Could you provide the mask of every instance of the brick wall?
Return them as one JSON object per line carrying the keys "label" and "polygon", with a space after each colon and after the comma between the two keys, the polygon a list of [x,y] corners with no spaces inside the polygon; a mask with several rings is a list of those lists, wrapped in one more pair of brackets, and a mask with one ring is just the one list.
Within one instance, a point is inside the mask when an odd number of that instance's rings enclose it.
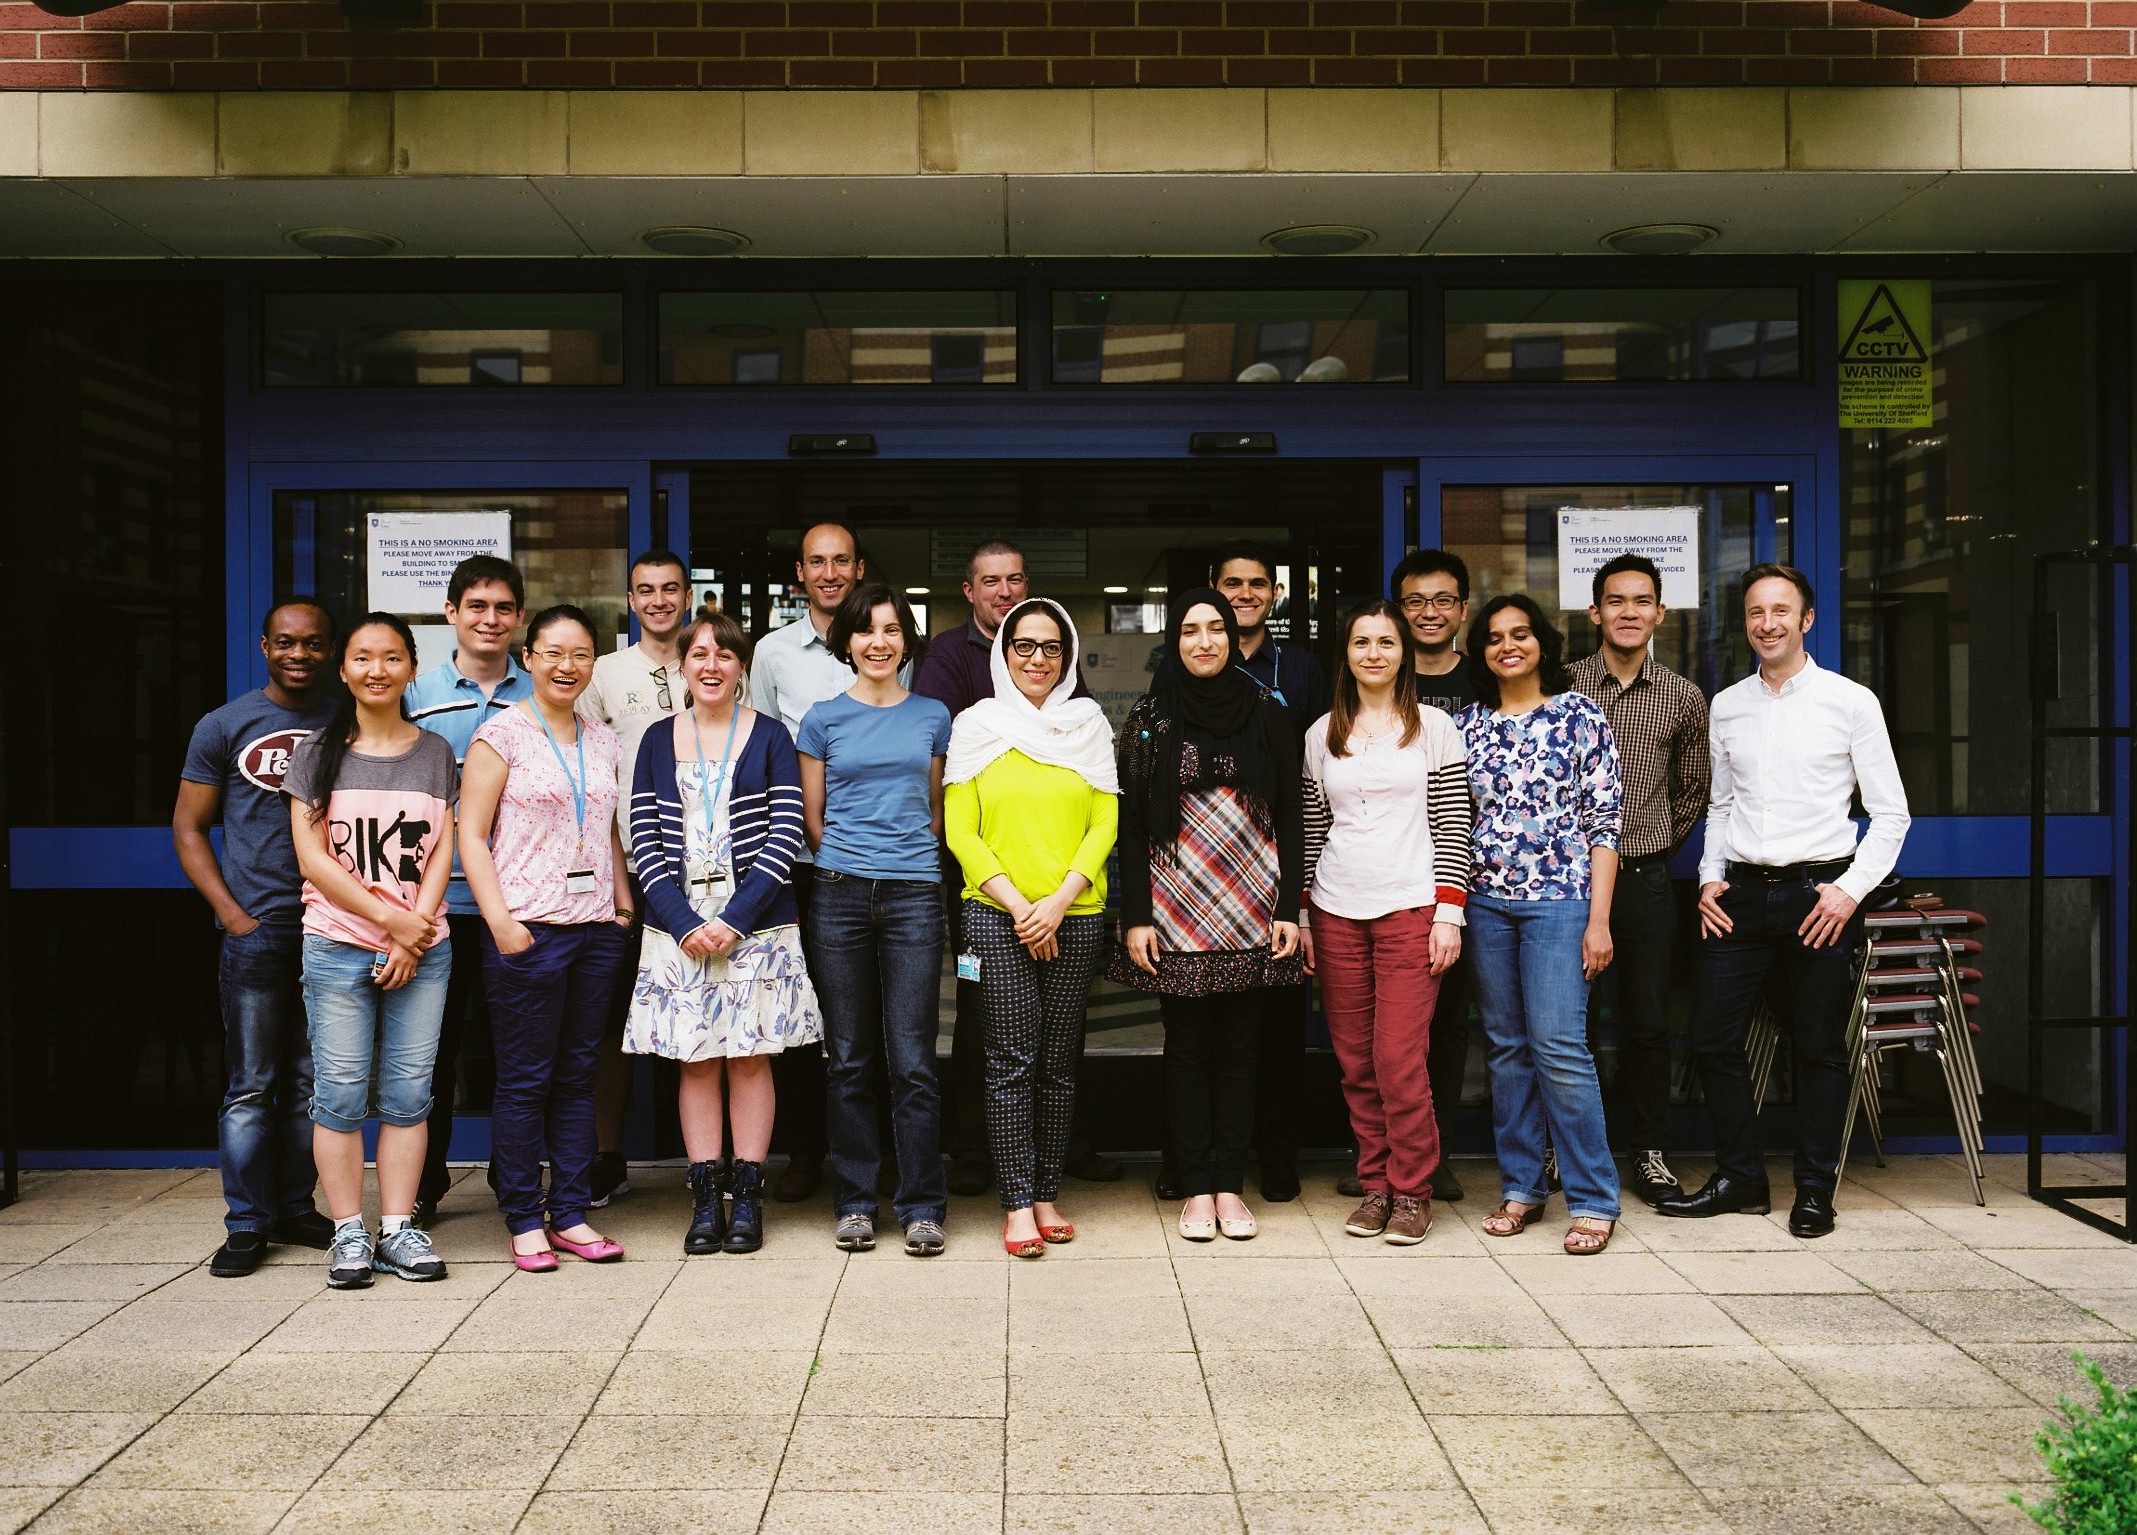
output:
{"label": "brick wall", "polygon": [[1048,86],[1769,85],[1956,83],[2137,83],[2137,0],[1980,0],[1948,22],[1920,22],[1851,0],[1675,0],[1654,12],[1598,12],[1583,0],[522,0],[427,0],[425,20],[404,26],[344,19],[333,0],[149,0],[78,19],[57,18],[29,4],[0,0],[0,89],[751,88],[903,89]]}

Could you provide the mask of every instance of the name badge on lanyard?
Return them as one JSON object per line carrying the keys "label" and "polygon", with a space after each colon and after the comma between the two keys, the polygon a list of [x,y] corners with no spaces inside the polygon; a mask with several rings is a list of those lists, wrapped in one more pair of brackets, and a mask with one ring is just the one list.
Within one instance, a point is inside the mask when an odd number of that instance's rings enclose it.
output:
{"label": "name badge on lanyard", "polygon": [[569,897],[595,894],[598,887],[586,844],[587,783],[584,756],[584,722],[578,722],[575,745],[578,770],[575,778],[547,721],[536,705],[532,711],[541,727],[559,768],[571,790],[578,835],[574,867],[568,869],[565,876],[565,892]]}
{"label": "name badge on lanyard", "polygon": [[740,708],[732,707],[729,724],[716,776],[708,774],[695,708],[689,712],[701,782],[701,802],[705,832],[705,851],[686,860],[686,878],[693,895],[702,891],[707,898],[720,900],[723,905],[732,885],[732,872],[718,860],[719,853],[715,804],[726,787]]}

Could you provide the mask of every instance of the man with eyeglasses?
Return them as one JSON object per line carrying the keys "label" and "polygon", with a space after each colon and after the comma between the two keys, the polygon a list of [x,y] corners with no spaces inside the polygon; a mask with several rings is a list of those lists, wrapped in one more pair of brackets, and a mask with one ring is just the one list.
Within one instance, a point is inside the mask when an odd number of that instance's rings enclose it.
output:
{"label": "man with eyeglasses", "polygon": [[[624,847],[629,848],[629,812],[636,757],[644,736],[654,722],[671,717],[688,706],[687,686],[682,677],[679,640],[692,612],[689,573],[681,556],[665,549],[642,552],[628,568],[626,600],[640,627],[640,638],[632,645],[598,656],[578,711],[614,729],[623,748],[617,820]],[[596,1095],[597,1153],[592,1167],[590,1207],[598,1208],[630,1190],[622,1148],[622,1125],[629,1098],[630,1067],[621,1049],[634,986],[643,932],[634,926],[629,936],[598,1061]]]}
{"label": "man with eyeglasses", "polygon": [[[456,638],[450,658],[416,677],[405,691],[404,704],[415,724],[445,738],[462,766],[476,730],[514,702],[532,697],[532,679],[512,656],[511,643],[525,613],[524,577],[512,562],[490,554],[463,558],[449,577],[444,615]],[[481,972],[481,937],[487,930],[461,868],[456,851],[445,907],[454,948],[433,1079],[425,1165],[411,1221],[428,1230],[451,1183],[447,1164],[463,1043],[487,1037],[489,1016]]]}
{"label": "man with eyeglasses", "polygon": [[[1390,598],[1401,611],[1413,642],[1413,660],[1419,702],[1455,715],[1478,699],[1458,644],[1470,599],[1470,572],[1461,557],[1441,549],[1419,549],[1407,554],[1390,576]],[[1452,1123],[1463,1096],[1469,1050],[1469,1013],[1472,991],[1470,958],[1467,950],[1441,980],[1428,1043],[1427,1076],[1437,1118],[1443,1129]],[[1461,1199],[1465,1191],[1450,1159],[1442,1157],[1430,1179],[1433,1197],[1446,1203]],[[1351,1195],[1350,1180],[1343,1180],[1338,1189]]]}
{"label": "man with eyeglasses", "polygon": [[[795,736],[803,718],[815,704],[844,693],[854,685],[854,669],[831,653],[825,636],[839,607],[867,573],[855,533],[844,524],[825,521],[803,531],[794,577],[808,604],[802,617],[768,634],[756,644],[748,681],[750,701],[757,712],[778,719]],[[790,1162],[772,1188],[773,1198],[787,1203],[808,1199],[820,1189],[827,1147],[825,1079],[820,1044],[787,1048],[772,1058],[780,1135]],[[795,857],[793,881],[806,952],[814,863],[806,847]]]}
{"label": "man with eyeglasses", "polygon": [[[968,620],[934,639],[913,676],[911,691],[944,703],[954,719],[977,701],[994,696],[991,661],[994,638],[1007,615],[1030,594],[1024,555],[1012,543],[990,538],[970,553],[962,592],[971,608]],[[947,1183],[953,1195],[982,1195],[993,1181],[991,1150],[985,1122],[985,1057],[980,983],[960,977],[956,986],[956,1009],[944,1111],[945,1144],[952,1161]],[[1079,1097],[1064,1171],[1075,1177],[1106,1182],[1121,1178],[1120,1168],[1091,1149],[1085,1123],[1084,1098]],[[964,878],[945,846],[943,882],[951,933],[959,938],[958,953],[964,952],[960,927]],[[1073,696],[1091,696],[1079,669]]]}
{"label": "man with eyeglasses", "polygon": [[[1257,541],[1235,541],[1220,546],[1211,557],[1209,580],[1234,611],[1240,636],[1241,668],[1286,714],[1302,742],[1307,729],[1332,708],[1333,697],[1326,669],[1307,645],[1272,637],[1267,624],[1284,597],[1275,550]],[[1262,1011],[1255,1126],[1259,1190],[1271,1203],[1294,1200],[1300,1192],[1297,1165],[1302,1130],[1301,1089],[1305,1068],[1306,990],[1303,986],[1277,988]],[[1177,657],[1163,655],[1152,682],[1153,690],[1169,679]],[[1170,1199],[1168,1171],[1160,1180],[1159,1197]]]}

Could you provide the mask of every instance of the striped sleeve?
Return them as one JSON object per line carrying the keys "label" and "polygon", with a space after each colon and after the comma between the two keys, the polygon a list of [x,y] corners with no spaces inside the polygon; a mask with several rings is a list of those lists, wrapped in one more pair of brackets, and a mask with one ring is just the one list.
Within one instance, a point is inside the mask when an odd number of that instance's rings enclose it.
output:
{"label": "striped sleeve", "polygon": [[1304,859],[1302,906],[1310,902],[1318,865],[1332,830],[1333,817],[1320,776],[1325,767],[1327,721],[1325,717],[1309,728],[1302,745],[1301,783],[1302,793],[1302,828]]}
{"label": "striped sleeve", "polygon": [[1467,772],[1466,753],[1461,732],[1450,723],[1444,731],[1436,732],[1440,743],[1428,779],[1428,819],[1433,849],[1435,895],[1440,907],[1439,919],[1460,923],[1472,873],[1475,815],[1474,799]]}
{"label": "striped sleeve", "polygon": [[686,840],[678,803],[663,804],[655,783],[658,752],[641,751],[634,774],[629,822],[631,860],[645,904],[644,919],[679,943],[704,923],[691,907],[687,895],[674,873]]}

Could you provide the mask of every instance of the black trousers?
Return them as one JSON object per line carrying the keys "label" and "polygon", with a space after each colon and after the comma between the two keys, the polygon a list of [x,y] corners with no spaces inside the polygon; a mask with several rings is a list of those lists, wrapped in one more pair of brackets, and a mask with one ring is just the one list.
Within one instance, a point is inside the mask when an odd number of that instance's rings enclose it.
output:
{"label": "black trousers", "polygon": [[1431,1023],[1426,1062],[1429,1088],[1445,1151],[1446,1128],[1462,1101],[1470,1043],[1469,1017],[1473,991],[1473,970],[1466,946],[1459,961],[1442,976]]}
{"label": "black trousers", "polygon": [[447,919],[452,942],[452,958],[432,1082],[433,1104],[427,1123],[428,1143],[417,1197],[433,1201],[442,1198],[451,1185],[447,1162],[454,1115],[454,1102],[460,1079],[460,1057],[471,1046],[488,1056],[489,1012],[483,979],[481,940],[486,927],[480,915],[449,913]]}
{"label": "black trousers", "polygon": [[[826,1086],[822,1046],[818,1042],[788,1047],[771,1058],[777,1108],[775,1142],[798,1165],[820,1165],[827,1155]],[[804,955],[813,976],[826,974],[810,950],[808,913],[814,884],[814,865],[796,863],[791,875],[800,916]]]}
{"label": "black trousers", "polygon": [[1296,1166],[1302,1139],[1302,1089],[1305,1070],[1306,986],[1273,987],[1256,993],[1260,1004],[1255,1126],[1256,1158],[1265,1178],[1272,1169],[1292,1170]]}
{"label": "black trousers", "polygon": [[1592,1052],[1599,1043],[1604,998],[1613,996],[1621,1036],[1616,1074],[1605,1096],[1612,1146],[1625,1151],[1667,1149],[1670,1094],[1668,999],[1671,955],[1677,920],[1676,897],[1664,853],[1621,862],[1609,917],[1616,959],[1590,994],[1589,1037]]}
{"label": "black trousers", "polygon": [[1190,998],[1161,995],[1159,1003],[1165,1031],[1164,1075],[1170,1159],[1186,1196],[1244,1192],[1245,1165],[1253,1144],[1257,1070],[1263,1010],[1270,991],[1256,990]]}
{"label": "black trousers", "polygon": [[1769,974],[1779,972],[1789,990],[1797,1125],[1794,1178],[1797,1188],[1831,1191],[1837,1184],[1849,1075],[1844,1036],[1854,993],[1863,922],[1859,911],[1832,946],[1809,949],[1796,932],[1818,898],[1815,884],[1808,879],[1778,884],[1733,879],[1720,901],[1734,927],[1730,934],[1703,939],[1699,957],[1691,1040],[1703,1091],[1715,1124],[1717,1171],[1739,1179],[1763,1181],[1765,1170],[1744,1047],[1748,1024]]}

